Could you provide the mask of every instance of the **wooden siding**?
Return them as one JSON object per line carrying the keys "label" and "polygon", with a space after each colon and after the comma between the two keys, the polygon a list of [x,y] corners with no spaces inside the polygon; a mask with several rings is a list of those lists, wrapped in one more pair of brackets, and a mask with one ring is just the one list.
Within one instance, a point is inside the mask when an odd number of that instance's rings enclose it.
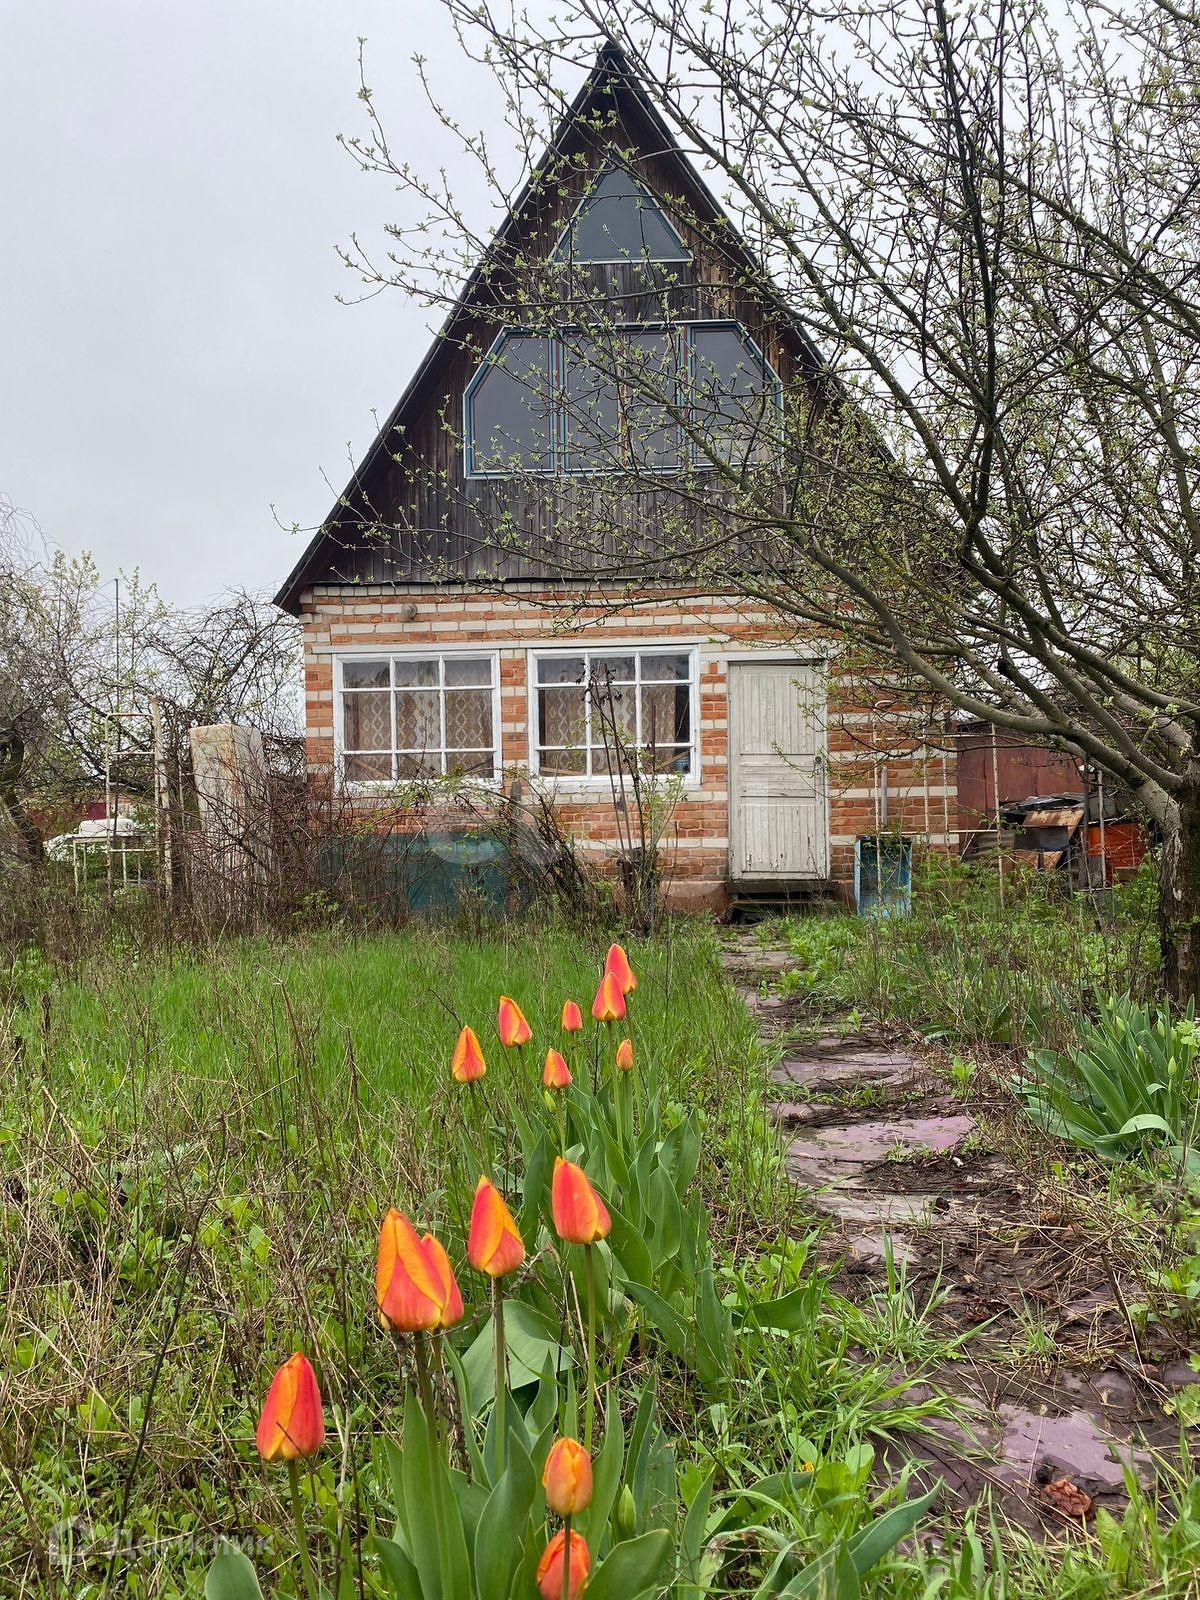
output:
{"label": "wooden siding", "polygon": [[[462,407],[464,390],[500,326],[538,320],[525,307],[544,302],[547,285],[557,300],[553,320],[587,325],[590,315],[619,321],[732,320],[742,323],[783,382],[785,396],[809,393],[812,357],[798,330],[764,312],[763,298],[750,287],[745,253],[715,241],[718,219],[705,217],[700,227],[677,199],[680,155],[657,152],[630,162],[695,255],[693,268],[673,262],[648,269],[633,263],[575,268],[569,286],[556,269],[492,270],[470,307],[451,320],[439,358],[429,364],[428,380],[327,524],[323,550],[303,575],[307,583],[344,585],[539,580],[555,576],[680,577],[680,562],[671,551],[696,547],[728,501],[711,474],[666,475],[661,491],[614,492],[614,478],[468,479],[463,468]],[[565,151],[560,177],[522,213],[505,253],[510,260],[546,258],[614,146],[636,148],[646,140],[637,105],[618,95],[622,115],[610,138],[595,143],[580,129],[577,152]],[[574,543],[563,535],[565,528],[580,533]]]}

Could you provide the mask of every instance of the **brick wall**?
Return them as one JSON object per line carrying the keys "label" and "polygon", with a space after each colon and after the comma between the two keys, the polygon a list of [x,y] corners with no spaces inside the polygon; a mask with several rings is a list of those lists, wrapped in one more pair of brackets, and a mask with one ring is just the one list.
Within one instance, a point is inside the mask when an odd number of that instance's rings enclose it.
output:
{"label": "brick wall", "polygon": [[[857,835],[897,828],[936,849],[956,848],[953,771],[929,731],[944,722],[944,712],[895,694],[881,710],[876,673],[869,689],[855,677],[830,641],[784,633],[773,616],[732,598],[662,591],[617,609],[580,605],[575,597],[517,585],[498,594],[388,585],[306,590],[302,597],[309,768],[314,777],[334,772],[334,662],[339,653],[421,649],[487,648],[498,651],[501,754],[506,775],[526,774],[530,766],[528,652],[532,647],[612,647],[677,643],[698,649],[700,770],[681,792],[668,835],[673,899],[682,904],[718,906],[726,900],[729,840],[728,777],[728,664],[756,653],[828,662],[827,763],[831,877],[845,888],[852,881],[854,843]],[[586,851],[611,857],[620,833],[610,787],[599,783],[587,788],[559,778],[551,784],[558,813]]]}

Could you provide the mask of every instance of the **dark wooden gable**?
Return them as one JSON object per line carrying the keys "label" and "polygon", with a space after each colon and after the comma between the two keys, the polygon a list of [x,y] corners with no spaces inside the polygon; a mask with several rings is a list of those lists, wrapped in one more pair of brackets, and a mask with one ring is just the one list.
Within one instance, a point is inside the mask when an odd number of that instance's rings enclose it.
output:
{"label": "dark wooden gable", "polygon": [[[625,260],[574,268],[569,293],[606,307],[625,322],[734,320],[744,325],[789,392],[821,378],[819,358],[802,331],[766,289],[761,272],[632,74],[621,51],[606,46],[566,116],[534,180],[528,185],[364,460],[281,590],[275,603],[296,613],[302,591],[312,585],[514,582],[550,578],[670,575],[669,544],[682,523],[697,520],[696,498],[678,495],[671,485],[621,490],[612,501],[594,478],[470,478],[465,471],[462,430],[464,392],[500,328],[538,320],[546,303],[547,265],[579,206],[609,165],[619,160],[654,198],[692,257],[661,266]],[[562,530],[586,527],[583,549],[568,549]],[[573,315],[574,298],[556,307],[558,320]],[[637,529],[637,555],[625,534]],[[662,570],[651,574],[659,551]]]}

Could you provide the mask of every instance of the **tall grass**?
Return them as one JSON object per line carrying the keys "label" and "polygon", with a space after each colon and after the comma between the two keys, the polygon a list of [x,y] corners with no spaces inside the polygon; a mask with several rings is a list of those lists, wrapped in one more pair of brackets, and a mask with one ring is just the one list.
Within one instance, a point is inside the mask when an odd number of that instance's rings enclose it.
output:
{"label": "tall grass", "polygon": [[917,875],[909,915],[874,919],[847,917],[793,919],[784,932],[801,965],[786,981],[792,992],[808,997],[816,1010],[856,1010],[883,1020],[907,1022],[929,1038],[1021,1048],[1044,1044],[1067,1048],[1078,1016],[1097,1013],[1106,994],[1131,991],[1137,996],[1153,992],[1158,966],[1153,881],[1148,872],[1099,901],[1073,893],[1055,875],[1021,871],[1007,875],[1002,896],[994,871],[966,868],[931,857]]}
{"label": "tall grass", "polygon": [[[240,941],[158,959],[119,946],[65,979],[32,954],[12,964],[0,1024],[0,1057],[13,1063],[0,1084],[0,1592],[166,1594],[187,1592],[210,1554],[213,1530],[250,1541],[287,1521],[276,1486],[257,1469],[249,1443],[265,1377],[293,1347],[321,1350],[328,1393],[367,1441],[395,1414],[394,1354],[374,1326],[370,1287],[380,1211],[393,1202],[442,1233],[461,1260],[476,1115],[511,1129],[513,1107],[540,1093],[541,1053],[558,1044],[562,1000],[590,1003],[604,949],[587,949],[575,933],[526,926],[471,940],[427,929],[387,938]],[[764,1074],[752,1025],[721,979],[711,936],[673,929],[660,943],[630,949],[641,979],[631,1032],[640,1058],[653,1055],[680,1104],[701,1106],[707,1130],[699,1180],[715,1201],[715,1239],[726,1244],[778,1230],[785,1191],[759,1104]],[[490,1063],[479,1107],[449,1080],[449,1052],[462,1022],[479,1030]],[[518,998],[535,1031],[524,1058],[501,1049],[494,1030],[499,991]],[[587,1074],[617,1042],[592,1026],[570,1054],[574,1071]],[[116,1536],[123,1550],[82,1566],[63,1558],[64,1540],[107,1545]],[[369,1455],[357,1464],[369,1524],[374,1466]]]}

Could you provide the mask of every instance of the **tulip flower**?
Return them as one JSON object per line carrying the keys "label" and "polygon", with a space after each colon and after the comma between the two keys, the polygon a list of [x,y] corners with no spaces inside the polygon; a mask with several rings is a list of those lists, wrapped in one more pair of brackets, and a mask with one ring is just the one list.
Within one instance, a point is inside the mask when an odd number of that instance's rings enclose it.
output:
{"label": "tulip flower", "polygon": [[564,1032],[573,1032],[580,1031],[583,1026],[583,1019],[579,1005],[573,1000],[567,1000],[562,1007],[561,1026]]}
{"label": "tulip flower", "polygon": [[604,969],[605,975],[612,975],[619,985],[622,995],[627,996],[637,988],[637,982],[623,947],[618,944],[612,944],[608,950]]}
{"label": "tulip flower", "polygon": [[376,1292],[381,1321],[399,1333],[429,1332],[455,1325],[463,1315],[463,1303],[444,1248],[430,1232],[419,1239],[411,1223],[394,1208],[388,1211],[381,1228],[376,1271]]}
{"label": "tulip flower", "polygon": [[507,1047],[520,1047],[532,1038],[532,1031],[520,1008],[514,1000],[507,996],[501,996],[498,1008],[498,1031],[502,1044]]}
{"label": "tulip flower", "polygon": [[[536,1572],[536,1582],[541,1600],[560,1600],[565,1595],[567,1600],[577,1600],[587,1582],[590,1566],[590,1556],[586,1542],[582,1536],[564,1527],[558,1531],[548,1545],[539,1562]],[[568,1569],[564,1583],[564,1565]]]}
{"label": "tulip flower", "polygon": [[564,1241],[584,1245],[606,1238],[611,1228],[611,1220],[604,1204],[579,1166],[556,1156],[552,1180],[552,1214],[556,1231]]}
{"label": "tulip flower", "polygon": [[456,1082],[464,1084],[473,1082],[483,1077],[487,1069],[478,1037],[469,1026],[464,1026],[459,1035],[452,1055],[451,1066],[452,1076]]}
{"label": "tulip flower", "polygon": [[607,973],[602,978],[591,1008],[591,1014],[595,1020],[607,1024],[624,1019],[626,1015],[626,1002],[617,979],[613,974]]}
{"label": "tulip flower", "polygon": [[619,1045],[616,1054],[616,1067],[623,1072],[630,1072],[634,1065],[633,1047],[630,1039],[624,1038]]}
{"label": "tulip flower", "polygon": [[572,1077],[564,1057],[556,1050],[552,1048],[547,1051],[542,1076],[543,1086],[548,1089],[565,1089],[572,1081]]}
{"label": "tulip flower", "polygon": [[304,1354],[297,1352],[275,1372],[256,1430],[255,1441],[258,1451],[267,1462],[282,1460],[287,1464],[292,1512],[305,1587],[311,1600],[318,1600],[318,1589],[309,1551],[301,1497],[298,1460],[314,1455],[324,1443],[325,1429],[320,1392],[313,1369]]}
{"label": "tulip flower", "polygon": [[584,1246],[588,1314],[587,1327],[587,1352],[588,1370],[584,1441],[585,1450],[591,1451],[595,1388],[595,1349],[596,1305],[593,1254],[594,1243],[607,1237],[611,1229],[611,1220],[604,1204],[579,1166],[556,1156],[552,1178],[551,1201],[555,1229],[564,1241]]}
{"label": "tulip flower", "polygon": [[258,1424],[255,1437],[256,1447],[265,1461],[289,1461],[315,1454],[324,1442],[325,1430],[320,1392],[313,1369],[305,1356],[298,1352],[278,1369],[270,1385]]}
{"label": "tulip flower", "polygon": [[564,1437],[557,1440],[548,1454],[542,1478],[548,1508],[558,1516],[569,1517],[585,1509],[591,1501],[593,1489],[593,1475],[590,1456],[574,1438]]}
{"label": "tulip flower", "polygon": [[501,1195],[486,1176],[480,1178],[475,1193],[470,1222],[467,1250],[468,1260],[473,1267],[495,1279],[513,1272],[525,1259],[526,1251],[519,1232]]}

